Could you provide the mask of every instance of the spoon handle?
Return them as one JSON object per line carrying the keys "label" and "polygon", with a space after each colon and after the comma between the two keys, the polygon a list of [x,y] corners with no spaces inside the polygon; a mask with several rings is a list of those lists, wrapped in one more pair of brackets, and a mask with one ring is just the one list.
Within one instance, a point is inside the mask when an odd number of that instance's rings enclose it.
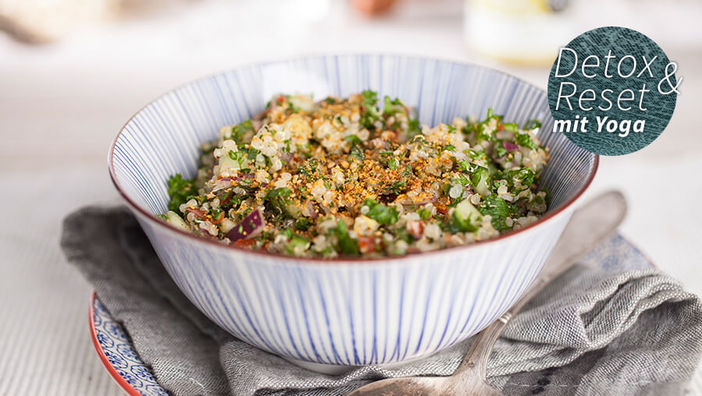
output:
{"label": "spoon handle", "polygon": [[625,216],[627,208],[625,199],[619,191],[608,191],[593,199],[574,212],[569,222],[540,273],[527,292],[504,314],[477,335],[466,356],[453,375],[457,376],[471,371],[478,370],[482,378],[485,378],[488,359],[495,343],[511,319],[515,315],[548,284],[574,265],[576,260],[591,250],[613,233],[621,223]]}

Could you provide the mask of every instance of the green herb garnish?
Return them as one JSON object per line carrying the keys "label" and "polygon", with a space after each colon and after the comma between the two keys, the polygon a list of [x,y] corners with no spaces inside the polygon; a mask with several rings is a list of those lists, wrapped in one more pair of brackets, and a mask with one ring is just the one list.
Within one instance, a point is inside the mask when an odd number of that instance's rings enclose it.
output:
{"label": "green herb garnish", "polygon": [[398,159],[394,157],[390,157],[387,162],[387,165],[389,169],[394,170],[398,169],[399,165],[399,163]]}
{"label": "green herb garnish", "polygon": [[363,108],[362,111],[361,124],[366,128],[371,129],[375,129],[375,122],[380,120],[381,116],[378,108],[377,107],[377,92],[369,90],[364,90],[362,93],[363,99],[362,104]]}
{"label": "green herb garnish", "polygon": [[251,120],[249,119],[232,127],[232,139],[239,145],[246,142],[249,142],[254,132],[254,128]]}
{"label": "green herb garnish", "polygon": [[525,133],[519,133],[515,134],[515,140],[518,145],[532,149],[537,149],[538,147],[532,140],[529,134]]}
{"label": "green herb garnish", "polygon": [[309,219],[305,217],[301,217],[296,220],[295,225],[295,229],[302,231],[307,231],[311,225],[311,223]]}
{"label": "green herb garnish", "polygon": [[194,184],[194,179],[184,179],[180,173],[169,178],[168,183],[168,194],[171,198],[168,205],[168,209],[175,212],[178,212],[180,206],[188,201],[192,196],[197,194],[197,189]]}
{"label": "green herb garnish", "polygon": [[496,155],[499,157],[501,157],[505,156],[508,152],[505,147],[504,148],[503,141],[499,141],[495,142],[493,147]]}
{"label": "green herb garnish", "polygon": [[369,210],[365,215],[375,220],[380,224],[389,225],[396,223],[398,220],[398,212],[396,208],[384,205],[379,203],[372,199],[367,199],[364,203],[365,206],[368,206]]}
{"label": "green herb garnish", "polygon": [[339,220],[337,226],[333,231],[337,235],[338,241],[337,248],[342,254],[351,255],[359,255],[360,253],[358,241],[350,236],[348,232],[347,228],[345,224],[342,220]]}
{"label": "green herb garnish", "polygon": [[478,211],[483,215],[490,215],[492,224],[495,229],[501,232],[512,228],[512,226],[508,226],[505,222],[506,218],[510,217],[511,213],[515,212],[516,210],[513,205],[509,204],[503,199],[494,194],[484,199],[482,204]]}
{"label": "green herb garnish", "polygon": [[427,220],[431,218],[432,216],[431,211],[425,208],[419,208],[421,209],[417,210],[417,214],[419,215],[422,220]]}

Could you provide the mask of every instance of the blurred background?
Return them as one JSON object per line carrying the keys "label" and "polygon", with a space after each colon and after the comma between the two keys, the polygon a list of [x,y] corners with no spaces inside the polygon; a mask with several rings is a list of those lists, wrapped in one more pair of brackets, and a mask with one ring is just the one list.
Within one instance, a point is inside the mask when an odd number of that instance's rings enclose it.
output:
{"label": "blurred background", "polygon": [[[65,261],[58,246],[61,220],[69,212],[88,203],[119,203],[107,176],[106,157],[110,143],[126,120],[150,100],[181,83],[242,64],[308,54],[364,52],[413,54],[478,63],[501,69],[545,88],[549,70],[559,48],[581,32],[598,26],[617,25],[633,28],[653,38],[680,67],[676,76],[684,78],[676,110],[666,131],[649,147],[628,156],[604,158],[590,195],[615,186],[627,195],[631,209],[621,232],[651,257],[658,267],[681,280],[692,292],[702,293],[700,238],[702,183],[702,134],[698,131],[702,85],[702,0],[296,0],[227,1],[221,0],[0,0],[0,189],[6,209],[0,236],[0,318],[0,351],[12,349],[12,353],[0,353],[0,394],[121,394],[100,363],[90,343],[87,316],[90,287]],[[698,376],[690,392],[702,392]]]}

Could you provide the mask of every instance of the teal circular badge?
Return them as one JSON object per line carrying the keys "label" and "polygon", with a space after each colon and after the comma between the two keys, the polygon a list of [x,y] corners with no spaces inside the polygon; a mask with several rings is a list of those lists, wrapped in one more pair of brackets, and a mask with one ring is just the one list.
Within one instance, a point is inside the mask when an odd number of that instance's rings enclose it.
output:
{"label": "teal circular badge", "polygon": [[677,64],[670,61],[661,48],[648,37],[634,30],[622,27],[602,27],[585,32],[560,49],[549,76],[548,89],[549,106],[554,119],[553,133],[564,133],[575,144],[594,153],[611,156],[628,154],[640,150],[655,140],[665,129],[674,111],[680,80],[676,80]]}

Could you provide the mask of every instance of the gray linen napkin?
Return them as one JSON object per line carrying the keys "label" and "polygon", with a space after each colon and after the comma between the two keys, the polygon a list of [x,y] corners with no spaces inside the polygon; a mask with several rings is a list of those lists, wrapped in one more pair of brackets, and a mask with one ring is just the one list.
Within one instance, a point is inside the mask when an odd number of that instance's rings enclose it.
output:
{"label": "gray linen napkin", "polygon": [[[702,303],[695,295],[685,292],[676,281],[650,267],[645,257],[619,236],[614,236],[551,285],[514,318],[496,345],[488,369],[489,382],[509,394],[677,394],[691,377],[702,353]],[[67,257],[93,284],[102,302],[128,332],[142,360],[150,366],[161,385],[176,395],[222,394],[245,395],[301,394],[310,395],[340,395],[376,379],[413,375],[450,375],[457,367],[470,344],[471,339],[422,360],[388,367],[367,366],[353,369],[340,376],[321,375],[295,366],[280,358],[239,341],[215,325],[196,309],[178,289],[162,266],[133,216],[124,208],[106,208],[88,207],[75,212],[64,221],[62,246]]]}

